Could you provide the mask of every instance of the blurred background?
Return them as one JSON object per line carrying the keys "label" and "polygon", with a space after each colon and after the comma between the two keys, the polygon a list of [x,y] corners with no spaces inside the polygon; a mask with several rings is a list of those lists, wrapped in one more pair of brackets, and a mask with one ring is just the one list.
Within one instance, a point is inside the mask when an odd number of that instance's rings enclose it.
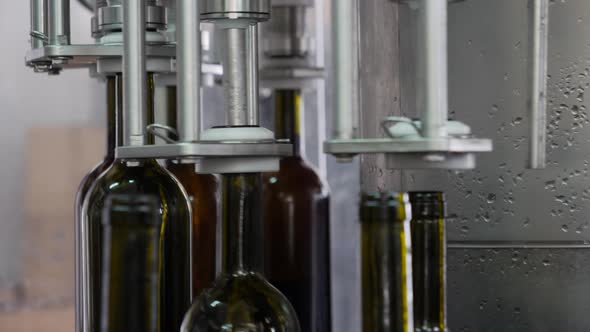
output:
{"label": "blurred background", "polygon": [[[43,329],[50,331],[73,331],[74,273],[73,198],[82,176],[98,162],[103,154],[106,119],[104,115],[105,93],[101,83],[89,78],[87,70],[68,71],[57,77],[36,74],[24,65],[24,56],[29,47],[29,1],[1,1],[0,6],[0,31],[4,32],[4,45],[2,53],[3,66],[0,78],[0,106],[4,127],[0,134],[3,156],[0,165],[0,271],[0,331],[33,331]],[[91,13],[81,7],[76,0],[72,2],[72,37],[76,43],[91,43],[92,39],[88,32]]]}

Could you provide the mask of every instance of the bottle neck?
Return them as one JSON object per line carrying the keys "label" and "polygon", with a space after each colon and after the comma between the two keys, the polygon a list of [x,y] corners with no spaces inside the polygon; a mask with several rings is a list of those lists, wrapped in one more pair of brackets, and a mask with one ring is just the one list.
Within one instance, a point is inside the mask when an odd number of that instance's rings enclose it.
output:
{"label": "bottle neck", "polygon": [[102,263],[102,286],[104,290],[101,302],[101,330],[117,332],[130,331],[141,331],[156,332],[158,328],[158,298],[159,266],[158,257],[161,220],[158,213],[159,209],[158,199],[154,196],[130,195],[111,195],[107,199],[103,213],[104,218],[102,224],[104,255]]}
{"label": "bottle neck", "polygon": [[107,77],[107,136],[106,149],[106,158],[110,159],[114,159],[115,153],[115,149],[122,141],[121,131],[120,128],[122,123],[121,119],[122,113],[122,82],[121,75],[116,75]]}
{"label": "bottle neck", "polygon": [[[121,73],[107,77],[107,154],[107,158],[114,158],[115,154],[115,148],[123,145],[124,138],[123,121],[124,110],[123,77]],[[155,123],[155,94],[154,73],[148,73],[147,80],[147,94],[146,98],[147,112],[147,125]],[[155,136],[146,132],[145,144],[151,145],[155,144]]]}
{"label": "bottle neck", "polygon": [[259,172],[250,174],[223,174],[223,230],[222,267],[224,273],[245,272],[262,272],[262,257],[263,253],[262,244],[262,221],[260,213],[261,209],[261,176]]}
{"label": "bottle neck", "polygon": [[[146,126],[155,123],[155,86],[154,73],[148,72],[147,77],[147,83],[146,81],[147,91],[147,122]],[[155,145],[155,136],[149,133],[146,133],[146,144],[151,145]]]}
{"label": "bottle neck", "polygon": [[293,146],[293,156],[301,156],[302,154],[300,131],[300,126],[302,106],[301,90],[277,90],[275,93],[275,134],[278,139],[286,139],[290,140]]}
{"label": "bottle neck", "polygon": [[414,332],[411,312],[413,308],[411,300],[412,292],[412,281],[411,266],[408,216],[406,211],[409,207],[406,195],[390,193],[376,193],[372,194],[364,194],[361,201],[360,218],[361,225],[362,275],[363,331],[393,331]]}

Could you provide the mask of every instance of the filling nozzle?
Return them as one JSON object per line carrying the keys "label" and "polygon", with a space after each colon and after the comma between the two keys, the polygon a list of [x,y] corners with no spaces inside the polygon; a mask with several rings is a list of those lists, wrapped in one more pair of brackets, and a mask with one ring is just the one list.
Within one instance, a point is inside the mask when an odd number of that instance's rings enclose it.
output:
{"label": "filling nozzle", "polygon": [[225,48],[223,53],[223,83],[225,91],[227,123],[228,126],[259,126],[259,115],[258,96],[259,92],[258,63],[258,23],[270,19],[270,0],[206,0],[201,16],[202,20],[214,23],[216,27],[222,31],[222,36]]}
{"label": "filling nozzle", "polygon": [[[224,46],[222,63],[223,67],[223,84],[225,92],[226,127],[206,130],[201,137],[201,141],[214,142],[248,142],[252,143],[261,142],[274,142],[274,133],[266,129],[259,127],[259,102],[258,23],[270,19],[270,0],[208,0],[203,2],[202,20],[214,23],[217,29],[221,30]],[[225,173],[263,171],[278,169],[278,158],[210,158],[202,161],[197,167],[201,172]]]}

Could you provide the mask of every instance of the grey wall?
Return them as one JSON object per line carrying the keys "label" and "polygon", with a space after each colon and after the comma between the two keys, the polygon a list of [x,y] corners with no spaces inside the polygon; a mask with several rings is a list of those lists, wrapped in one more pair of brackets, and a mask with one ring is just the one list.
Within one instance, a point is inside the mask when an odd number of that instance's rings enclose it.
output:
{"label": "grey wall", "polygon": [[[0,230],[0,287],[9,286],[21,278],[21,255],[23,246],[35,244],[23,243],[24,153],[25,133],[29,127],[92,126],[104,126],[104,92],[101,84],[90,78],[85,70],[68,71],[58,77],[49,77],[44,74],[36,74],[24,66],[24,55],[29,46],[28,40],[29,30],[29,1],[0,1],[0,28],[3,38],[0,75],[0,109],[2,128],[0,135],[2,158],[0,165]],[[89,42],[89,24],[90,15],[76,1],[72,1],[72,26],[74,42]]]}

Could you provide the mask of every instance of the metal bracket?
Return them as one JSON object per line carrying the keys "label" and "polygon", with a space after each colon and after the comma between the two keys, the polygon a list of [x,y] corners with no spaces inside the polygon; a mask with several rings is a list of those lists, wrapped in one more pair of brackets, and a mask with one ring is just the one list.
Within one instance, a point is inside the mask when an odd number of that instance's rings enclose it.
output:
{"label": "metal bracket", "polygon": [[116,148],[116,157],[120,159],[146,159],[150,158],[161,159],[199,159],[205,157],[216,157],[220,158],[229,157],[276,157],[278,158],[292,154],[292,145],[288,143],[284,143],[279,140],[274,142],[252,142],[192,143],[182,143],[162,145],[134,146],[125,146]]}
{"label": "metal bracket", "polygon": [[434,139],[421,138],[415,139],[350,139],[346,140],[342,139],[332,140],[324,143],[324,152],[329,153],[342,160],[347,160],[358,154],[385,154],[387,167],[391,169],[420,169],[424,168],[433,169],[439,168],[444,169],[471,169],[475,167],[474,153],[493,151],[492,141],[488,139],[468,138],[454,138],[450,137]]}
{"label": "metal bracket", "polygon": [[[41,72],[46,72],[54,68],[58,70],[69,68],[82,68],[86,67],[91,68],[96,64],[98,68],[98,72],[121,72],[121,64],[123,53],[123,45],[98,45],[78,45],[56,46],[46,46],[36,49],[31,50],[26,54],[25,61],[27,66],[32,67]],[[176,72],[176,47],[170,44],[154,45],[146,45],[147,66],[149,71],[161,73],[172,73]],[[223,75],[222,65],[214,64],[202,63],[202,73],[217,76]]]}
{"label": "metal bracket", "polygon": [[[123,45],[65,45],[63,46],[46,46],[31,50],[26,54],[25,61],[27,66],[36,67],[40,64],[49,64],[53,67],[57,67],[58,69],[88,67],[95,64],[101,58],[122,58],[123,54]],[[147,57],[166,58],[174,58],[176,49],[173,45],[147,45],[146,48]]]}

